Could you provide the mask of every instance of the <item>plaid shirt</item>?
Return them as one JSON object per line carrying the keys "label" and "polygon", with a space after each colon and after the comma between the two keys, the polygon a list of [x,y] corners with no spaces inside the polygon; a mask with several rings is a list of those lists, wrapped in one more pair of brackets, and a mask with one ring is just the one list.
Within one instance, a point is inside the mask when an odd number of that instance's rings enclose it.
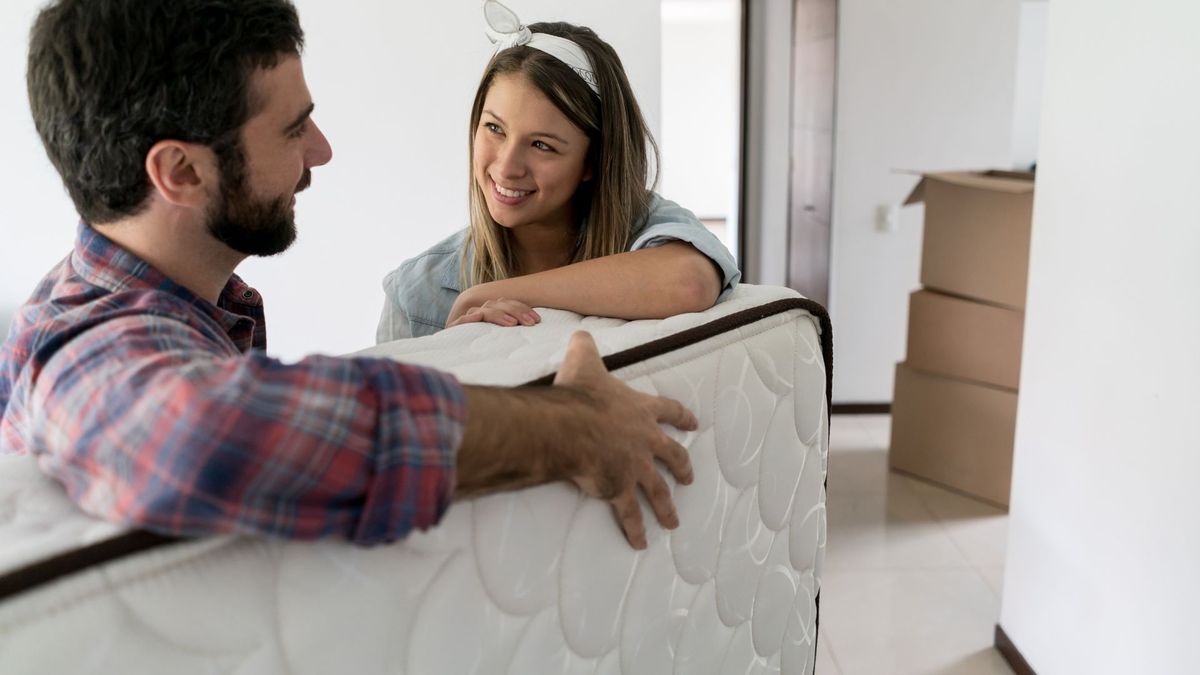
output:
{"label": "plaid shirt", "polygon": [[233,275],[215,306],[191,293],[86,225],[81,224],[74,252],[48,274],[18,315],[0,352],[0,454],[36,454],[41,469],[63,483],[72,499],[89,514],[175,536],[246,533],[301,539],[336,536],[366,545],[389,541],[437,523],[454,494],[456,450],[462,438],[465,403],[462,387],[449,375],[384,359],[312,356],[290,366],[268,357],[260,294]]}

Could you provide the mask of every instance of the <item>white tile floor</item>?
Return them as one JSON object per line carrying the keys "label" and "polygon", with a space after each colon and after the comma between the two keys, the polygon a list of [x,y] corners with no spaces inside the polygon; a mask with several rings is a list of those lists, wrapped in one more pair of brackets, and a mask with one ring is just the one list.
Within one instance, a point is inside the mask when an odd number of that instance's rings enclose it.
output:
{"label": "white tile floor", "polygon": [[889,472],[886,464],[891,420],[886,416],[835,416],[831,424],[828,494],[828,532],[821,605],[817,675],[972,675],[1012,673],[992,645],[995,625],[998,619],[1008,520],[1003,511],[921,481]]}

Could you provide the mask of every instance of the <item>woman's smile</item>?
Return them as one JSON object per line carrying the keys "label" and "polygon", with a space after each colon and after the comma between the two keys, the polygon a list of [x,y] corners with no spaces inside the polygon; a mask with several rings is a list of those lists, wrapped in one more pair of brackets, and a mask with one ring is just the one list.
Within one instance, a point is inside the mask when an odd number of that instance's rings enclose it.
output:
{"label": "woman's smile", "polygon": [[490,179],[492,187],[492,197],[499,202],[507,206],[516,206],[525,202],[537,190],[520,190],[503,187],[497,183],[494,179]]}

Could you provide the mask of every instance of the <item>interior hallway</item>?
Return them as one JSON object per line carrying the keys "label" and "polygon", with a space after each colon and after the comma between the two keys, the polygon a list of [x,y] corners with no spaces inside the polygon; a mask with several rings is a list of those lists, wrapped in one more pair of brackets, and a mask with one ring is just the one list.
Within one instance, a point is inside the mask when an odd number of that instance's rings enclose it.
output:
{"label": "interior hallway", "polygon": [[1007,532],[1006,512],[925,482],[890,472],[886,466],[891,422],[888,416],[837,415],[832,418],[828,472],[828,533],[821,602],[817,675],[1007,674],[1012,672],[992,646],[999,611]]}

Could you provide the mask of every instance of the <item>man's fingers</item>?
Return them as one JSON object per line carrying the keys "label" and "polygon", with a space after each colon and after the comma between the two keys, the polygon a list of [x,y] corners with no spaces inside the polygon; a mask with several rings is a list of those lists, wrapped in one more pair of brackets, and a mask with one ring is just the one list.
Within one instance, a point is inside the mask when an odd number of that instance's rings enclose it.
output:
{"label": "man's fingers", "polygon": [[668,424],[684,431],[692,431],[698,428],[698,421],[693,413],[677,401],[668,398],[652,396],[649,410],[653,411],[658,422]]}
{"label": "man's fingers", "polygon": [[647,465],[639,477],[638,482],[646,496],[660,524],[667,529],[673,529],[679,525],[678,517],[670,490],[665,481],[652,465]]}
{"label": "man's fingers", "polygon": [[574,355],[583,358],[599,358],[599,352],[592,335],[585,331],[576,331],[571,336],[568,344],[567,355]]}
{"label": "man's fingers", "polygon": [[667,437],[662,444],[655,448],[653,453],[656,458],[664,463],[678,482],[685,485],[690,485],[693,481],[694,476],[688,452],[682,445]]}
{"label": "man's fingers", "polygon": [[619,523],[631,546],[639,551],[647,548],[646,532],[640,506],[633,490],[629,489],[620,494],[610,502]]}
{"label": "man's fingers", "polygon": [[575,384],[586,378],[601,375],[607,372],[601,359],[593,338],[589,333],[582,331],[577,331],[571,337],[568,343],[563,362],[555,379],[555,384]]}

